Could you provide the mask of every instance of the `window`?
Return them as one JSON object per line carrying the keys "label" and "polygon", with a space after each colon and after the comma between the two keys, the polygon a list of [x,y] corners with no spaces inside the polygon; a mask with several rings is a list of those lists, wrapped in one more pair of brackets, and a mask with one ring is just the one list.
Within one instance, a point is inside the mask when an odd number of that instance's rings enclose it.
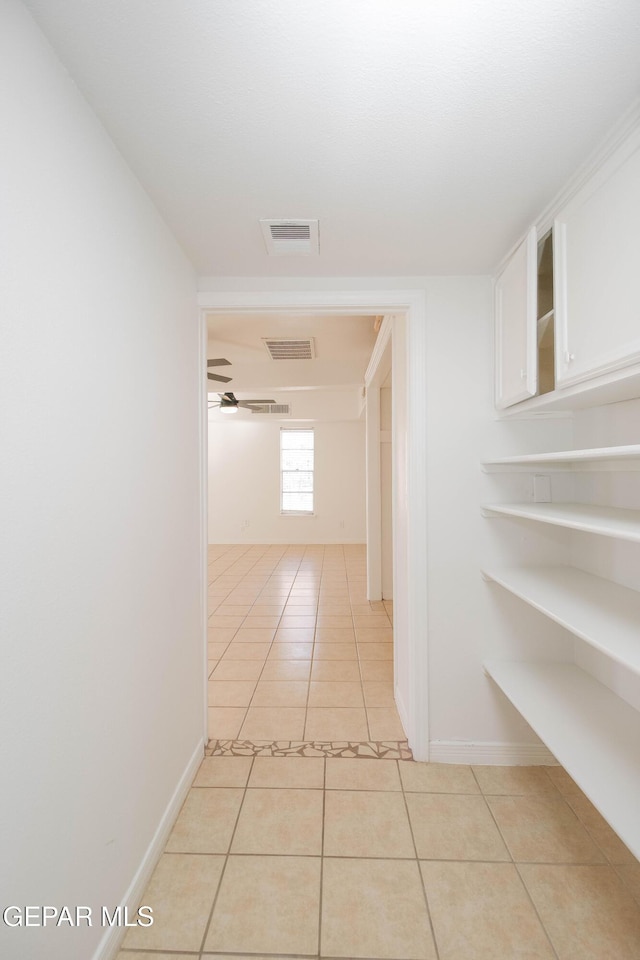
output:
{"label": "window", "polygon": [[313,514],[314,504],[314,429],[300,430],[281,427],[280,438],[281,501],[280,503],[281,514]]}

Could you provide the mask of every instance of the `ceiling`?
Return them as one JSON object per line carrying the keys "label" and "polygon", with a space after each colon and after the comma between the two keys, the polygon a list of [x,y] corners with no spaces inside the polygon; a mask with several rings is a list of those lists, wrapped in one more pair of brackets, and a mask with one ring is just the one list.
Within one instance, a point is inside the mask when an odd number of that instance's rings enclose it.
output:
{"label": "ceiling", "polygon": [[[334,401],[338,406],[341,418],[358,418],[360,411],[359,400],[365,373],[376,339],[376,318],[370,316],[336,315],[219,314],[211,313],[207,316],[208,335],[207,354],[209,358],[224,358],[230,361],[230,366],[210,368],[211,373],[233,377],[229,384],[208,383],[209,398],[215,399],[218,392],[232,391],[239,399],[273,399],[280,403],[290,403],[294,416],[315,419],[327,410],[334,416]],[[313,338],[315,358],[304,360],[273,360],[263,342],[265,338],[282,339],[298,339]]]}
{"label": "ceiling", "polygon": [[[25,0],[31,11],[202,275],[235,276],[380,276],[489,272],[640,92],[640,2],[625,0],[277,0]],[[319,218],[321,255],[314,257],[267,257],[258,221],[262,218]]]}

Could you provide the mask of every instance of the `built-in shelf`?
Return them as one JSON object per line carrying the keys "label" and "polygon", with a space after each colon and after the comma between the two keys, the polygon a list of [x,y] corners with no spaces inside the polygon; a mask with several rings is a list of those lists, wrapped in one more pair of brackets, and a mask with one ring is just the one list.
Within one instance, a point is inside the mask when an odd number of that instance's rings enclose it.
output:
{"label": "built-in shelf", "polygon": [[485,516],[507,516],[531,520],[629,541],[640,542],[640,510],[635,510],[578,503],[508,503],[487,505],[482,508]]}
{"label": "built-in shelf", "polygon": [[540,661],[524,662],[489,660],[484,668],[634,854],[640,857],[640,818],[638,814],[638,798],[640,794],[640,713],[584,671],[572,664]]}
{"label": "built-in shelf", "polygon": [[515,468],[557,467],[567,469],[576,469],[588,465],[601,466],[614,463],[618,469],[640,468],[640,444],[573,450],[488,459],[481,463],[486,472],[500,472]]}
{"label": "built-in shelf", "polygon": [[570,566],[509,566],[484,569],[483,575],[521,599],[615,661],[640,675],[640,593]]}

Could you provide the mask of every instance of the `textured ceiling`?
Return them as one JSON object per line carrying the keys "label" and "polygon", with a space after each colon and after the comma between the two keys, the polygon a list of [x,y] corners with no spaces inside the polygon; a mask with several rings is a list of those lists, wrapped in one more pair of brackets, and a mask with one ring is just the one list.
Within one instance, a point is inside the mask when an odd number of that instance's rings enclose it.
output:
{"label": "textured ceiling", "polygon": [[[634,0],[283,0],[27,0],[27,4],[202,275],[400,275],[489,271],[640,92],[640,2]],[[267,257],[257,219],[283,217],[320,219],[320,257]]]}

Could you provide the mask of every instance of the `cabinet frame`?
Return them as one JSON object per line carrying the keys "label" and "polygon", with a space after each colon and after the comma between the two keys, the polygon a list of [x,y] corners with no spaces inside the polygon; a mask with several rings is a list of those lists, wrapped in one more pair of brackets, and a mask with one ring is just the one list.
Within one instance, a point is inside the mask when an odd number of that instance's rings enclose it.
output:
{"label": "cabinet frame", "polygon": [[[495,307],[495,324],[496,390],[495,401],[497,409],[504,409],[536,395],[538,379],[537,370],[537,232],[534,226],[496,280],[494,289]],[[507,325],[514,322],[512,317],[507,316],[504,311],[503,296],[503,281],[510,270],[518,267],[518,259],[522,260],[521,266],[524,270],[526,279],[525,330],[525,343],[520,372],[522,387],[520,391],[510,391],[505,387],[504,376],[505,366],[504,362],[506,333]]]}

